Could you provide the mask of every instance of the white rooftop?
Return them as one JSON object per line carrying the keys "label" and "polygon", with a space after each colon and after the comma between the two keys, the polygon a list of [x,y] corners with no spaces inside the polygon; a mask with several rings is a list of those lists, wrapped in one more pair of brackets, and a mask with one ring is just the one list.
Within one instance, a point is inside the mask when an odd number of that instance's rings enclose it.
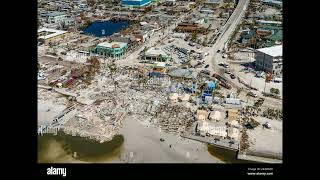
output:
{"label": "white rooftop", "polygon": [[118,44],[120,49],[121,48],[122,48],[127,45],[127,43],[119,42],[110,42],[112,43],[106,42],[104,42],[97,45],[100,46],[108,48],[112,48],[117,46]]}
{"label": "white rooftop", "polygon": [[155,48],[153,47],[149,49],[145,52],[146,57],[147,56],[160,56],[158,55],[168,56],[162,49],[158,48]]}
{"label": "white rooftop", "polygon": [[59,30],[47,28],[42,28],[38,30],[38,33],[45,32],[45,35],[40,36],[37,38],[47,39],[63,34],[68,32],[66,31]]}
{"label": "white rooftop", "polygon": [[146,22],[140,22],[140,25],[143,26],[149,24]]}
{"label": "white rooftop", "polygon": [[166,65],[166,63],[164,62],[156,62],[155,65],[157,67],[165,67]]}
{"label": "white rooftop", "polygon": [[221,0],[208,0],[204,3],[220,3]]}
{"label": "white rooftop", "polygon": [[282,24],[282,22],[280,21],[273,21],[261,20],[257,20],[258,23],[271,24]]}
{"label": "white rooftop", "polygon": [[50,12],[46,15],[51,16],[56,16],[67,15],[63,12],[53,11],[55,12]]}
{"label": "white rooftop", "polygon": [[278,46],[274,46],[266,48],[257,49],[257,51],[264,53],[273,57],[277,57],[282,56],[282,45],[276,45]]}

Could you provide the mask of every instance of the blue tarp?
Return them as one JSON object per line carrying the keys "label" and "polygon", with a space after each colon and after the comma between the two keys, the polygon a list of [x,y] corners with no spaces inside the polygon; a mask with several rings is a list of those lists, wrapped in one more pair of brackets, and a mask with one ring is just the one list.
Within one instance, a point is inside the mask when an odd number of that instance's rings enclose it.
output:
{"label": "blue tarp", "polygon": [[215,89],[216,85],[215,82],[212,81],[208,81],[207,83],[207,87],[208,87],[210,91],[211,89],[211,91]]}

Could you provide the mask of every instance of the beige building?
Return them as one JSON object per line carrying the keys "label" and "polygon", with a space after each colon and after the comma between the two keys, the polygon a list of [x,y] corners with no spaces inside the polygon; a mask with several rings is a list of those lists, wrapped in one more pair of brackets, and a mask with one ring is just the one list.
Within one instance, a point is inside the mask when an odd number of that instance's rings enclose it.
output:
{"label": "beige building", "polygon": [[239,116],[238,114],[238,110],[236,109],[229,109],[228,112],[228,118],[230,121],[233,120],[237,120]]}
{"label": "beige building", "polygon": [[39,42],[44,42],[45,44],[52,43],[59,41],[65,38],[70,34],[68,33],[70,32],[66,31],[59,30],[46,28],[42,28],[38,30],[38,38]]}
{"label": "beige building", "polygon": [[197,110],[196,116],[196,120],[201,121],[205,121],[207,118],[209,113],[207,111],[203,110]]}

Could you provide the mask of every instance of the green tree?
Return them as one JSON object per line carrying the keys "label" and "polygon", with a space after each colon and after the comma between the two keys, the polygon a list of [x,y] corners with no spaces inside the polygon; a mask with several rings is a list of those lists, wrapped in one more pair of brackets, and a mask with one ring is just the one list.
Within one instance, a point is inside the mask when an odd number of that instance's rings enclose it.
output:
{"label": "green tree", "polygon": [[197,32],[193,32],[191,36],[191,41],[194,41],[192,42],[196,41],[197,37]]}
{"label": "green tree", "polygon": [[270,91],[270,93],[278,95],[280,93],[279,89],[275,88],[271,88]]}
{"label": "green tree", "polygon": [[223,12],[220,12],[219,15],[220,18],[222,18],[223,14]]}

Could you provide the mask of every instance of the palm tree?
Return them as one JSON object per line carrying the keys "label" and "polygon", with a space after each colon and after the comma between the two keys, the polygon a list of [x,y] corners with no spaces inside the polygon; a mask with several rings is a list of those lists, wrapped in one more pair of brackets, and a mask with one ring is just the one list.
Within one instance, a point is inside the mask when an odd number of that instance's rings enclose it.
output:
{"label": "palm tree", "polygon": [[197,38],[197,33],[195,32],[192,33],[191,41],[193,41],[194,42]]}

